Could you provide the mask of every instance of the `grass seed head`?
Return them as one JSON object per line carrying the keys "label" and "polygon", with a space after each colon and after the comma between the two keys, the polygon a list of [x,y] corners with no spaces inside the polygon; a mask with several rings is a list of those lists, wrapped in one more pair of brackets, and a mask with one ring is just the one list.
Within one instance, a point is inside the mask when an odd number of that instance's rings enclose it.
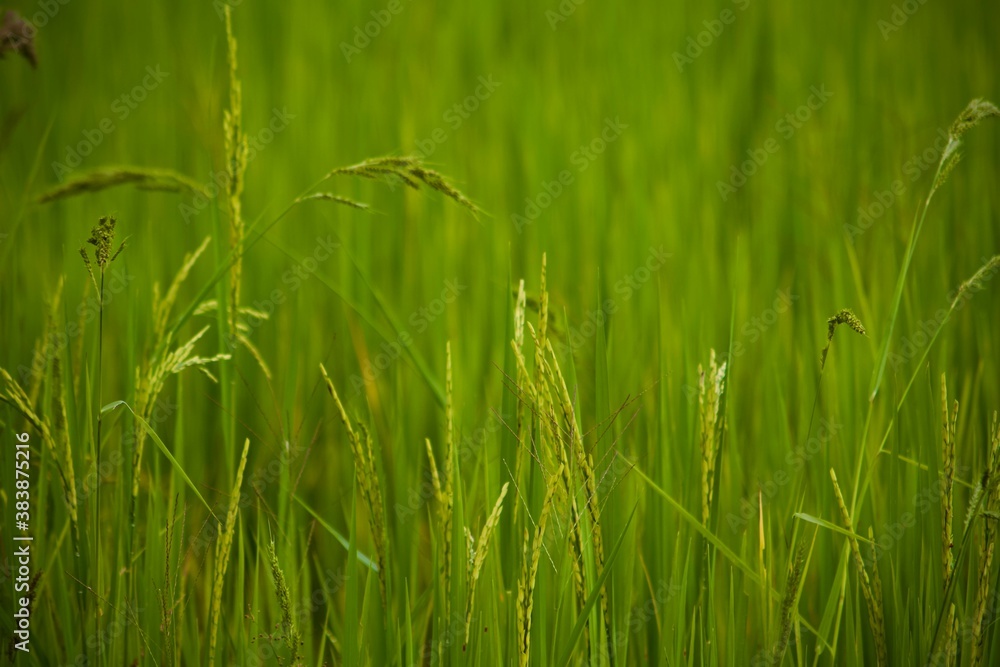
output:
{"label": "grass seed head", "polygon": [[961,158],[959,150],[964,134],[984,120],[991,117],[1000,116],[1000,110],[990,102],[978,98],[972,100],[956,119],[949,130],[947,143],[940,158],[935,180],[931,187],[927,202],[944,183],[957,165]]}
{"label": "grass seed head", "polygon": [[281,626],[283,634],[283,640],[290,653],[290,663],[294,666],[300,664],[299,649],[301,642],[301,637],[295,623],[295,610],[291,592],[289,588],[276,553],[275,543],[273,539],[268,544],[267,556],[275,586],[276,595],[281,611]]}
{"label": "grass seed head", "polygon": [[[972,619],[972,640],[970,650],[970,667],[978,667],[983,664],[986,653],[987,607],[991,600],[995,600],[996,594],[991,595],[992,567],[998,532],[996,521],[988,520],[984,522],[983,539],[980,555],[976,601]],[[992,419],[989,467],[988,472],[990,479],[989,490],[986,505],[988,510],[995,512],[1000,508],[1000,422],[995,411]]]}
{"label": "grass seed head", "polygon": [[941,497],[942,519],[942,543],[943,583],[945,590],[954,571],[953,504],[953,491],[955,467],[955,443],[957,420],[959,405],[957,399],[949,413],[946,376],[943,372],[941,378],[942,426],[942,490]]}
{"label": "grass seed head", "polygon": [[553,506],[553,498],[563,471],[559,469],[548,481],[539,517],[535,525],[534,537],[530,544],[531,546],[530,559],[528,554],[529,542],[528,530],[524,529],[524,543],[522,557],[522,572],[518,583],[517,606],[517,617],[519,648],[519,667],[527,667],[530,651],[530,634],[535,586],[540,556],[543,549],[546,526]]}
{"label": "grass seed head", "polygon": [[[414,190],[419,190],[422,185],[438,192],[468,209],[476,219],[482,211],[466,195],[456,188],[440,173],[426,166],[418,156],[390,156],[369,159],[351,166],[336,168],[327,174],[327,179],[336,176],[350,176],[372,180],[401,183]],[[360,207],[357,202],[341,200],[344,198],[328,197],[331,199],[350,206]],[[329,198],[321,194],[320,198]]]}
{"label": "grass seed head", "polygon": [[830,474],[838,507],[841,513],[844,525],[848,532],[848,540],[855,564],[858,570],[863,595],[866,601],[869,614],[869,624],[874,637],[876,647],[877,663],[879,667],[888,667],[888,654],[881,597],[881,583],[877,583],[879,595],[877,598],[871,580],[865,567],[860,548],[851,517],[840,488],[835,472],[831,467]]}
{"label": "grass seed head", "polygon": [[976,271],[976,273],[960,285],[956,299],[956,304],[958,299],[968,292],[974,292],[982,290],[985,283],[988,280],[1000,269],[1000,255],[994,255]]}
{"label": "grass seed head", "polygon": [[[476,588],[487,554],[491,535],[498,523],[503,507],[503,502],[510,484],[508,481],[502,488],[499,496],[480,534],[478,542],[474,542],[473,538],[466,528],[470,544],[470,565],[468,577],[468,590],[466,610],[466,622],[465,643],[468,643],[472,620],[473,608]],[[473,543],[477,545],[473,550]]]}
{"label": "grass seed head", "polygon": [[363,500],[368,510],[369,524],[374,545],[380,594],[384,609],[388,609],[387,584],[388,580],[387,567],[389,562],[388,553],[388,532],[379,475],[376,467],[371,434],[363,422],[353,423],[347,413],[336,389],[323,364],[320,365],[321,374],[334,401],[348,435],[348,442],[354,459],[356,475]]}
{"label": "grass seed head", "polygon": [[[114,261],[126,247],[127,239],[123,240],[117,249],[113,251],[115,234],[116,219],[111,215],[100,218],[98,225],[92,228],[91,234],[86,242],[94,247],[94,260],[102,277],[110,262]],[[81,247],[80,252],[91,279],[99,293],[99,298],[104,299],[100,291],[92,264],[85,247]]]}
{"label": "grass seed head", "polygon": [[140,190],[149,191],[176,192],[211,200],[210,192],[205,186],[182,174],[168,169],[131,166],[101,167],[85,172],[74,178],[46,190],[37,196],[36,201],[42,204],[91,192],[96,192],[123,185],[132,185]]}
{"label": "grass seed head", "polygon": [[849,309],[842,309],[832,317],[828,319],[828,341],[832,340],[836,328],[840,325],[846,325],[856,332],[862,335],[867,335],[865,328],[857,316]]}
{"label": "grass seed head", "polygon": [[863,336],[867,336],[866,330],[858,317],[854,314],[852,310],[844,308],[827,320],[828,326],[828,332],[826,344],[822,351],[821,358],[821,369],[824,368],[828,353],[834,337],[835,332],[838,326],[845,325]]}
{"label": "grass seed head", "polygon": [[781,665],[788,645],[795,617],[796,607],[804,571],[805,550],[803,545],[797,549],[788,577],[785,591],[780,612],[780,634],[774,649],[774,659],[769,663],[775,665]]}
{"label": "grass seed head", "polygon": [[966,108],[963,110],[953,123],[948,134],[956,139],[960,139],[968,130],[973,128],[987,118],[1000,116],[1000,110],[992,103],[979,97],[970,101]]}
{"label": "grass seed head", "polygon": [[215,573],[213,578],[209,651],[209,666],[214,665],[216,653],[218,626],[221,613],[222,597],[228,563],[236,527],[239,507],[240,493],[249,450],[250,441],[246,438],[230,499],[226,522],[222,529],[222,534],[216,543],[215,558]]}
{"label": "grass seed head", "polygon": [[702,460],[701,470],[702,502],[702,522],[708,524],[713,497],[715,470],[720,443],[719,437],[724,425],[724,418],[720,418],[720,408],[723,394],[725,390],[725,377],[728,363],[717,364],[715,350],[711,349],[710,353],[709,370],[707,376],[702,366],[698,366],[699,387],[698,402],[699,407],[700,441]]}

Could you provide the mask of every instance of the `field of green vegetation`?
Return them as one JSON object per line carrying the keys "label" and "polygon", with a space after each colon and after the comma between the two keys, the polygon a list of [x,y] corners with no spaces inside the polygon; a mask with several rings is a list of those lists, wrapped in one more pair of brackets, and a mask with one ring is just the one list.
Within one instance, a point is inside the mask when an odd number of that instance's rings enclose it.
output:
{"label": "field of green vegetation", "polygon": [[443,4],[404,0],[357,3],[13,0],[0,20],[0,662],[21,665],[699,665],[992,665],[1000,661],[1000,425],[1000,146],[997,75],[1000,6],[986,2],[767,3],[744,0],[681,3],[557,0]]}

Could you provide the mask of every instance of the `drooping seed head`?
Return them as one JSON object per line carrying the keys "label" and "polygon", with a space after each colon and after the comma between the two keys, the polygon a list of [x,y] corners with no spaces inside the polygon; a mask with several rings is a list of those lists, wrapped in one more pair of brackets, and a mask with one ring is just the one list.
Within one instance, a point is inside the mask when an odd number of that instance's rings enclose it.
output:
{"label": "drooping seed head", "polygon": [[849,309],[842,309],[835,315],[828,319],[828,341],[832,339],[836,327],[842,324],[845,324],[858,333],[862,335],[867,335],[865,328],[857,316]]}
{"label": "drooping seed head", "polygon": [[949,135],[956,139],[960,139],[963,134],[977,125],[983,120],[990,117],[996,117],[1000,116],[1000,109],[990,102],[980,98],[972,100],[963,111],[956,119],[949,130]]}
{"label": "drooping seed head", "polygon": [[975,292],[982,290],[986,281],[992,278],[993,274],[1000,270],[1000,255],[995,255],[978,269],[974,275],[960,285],[956,299],[969,291]]}
{"label": "drooping seed head", "polygon": [[936,178],[931,188],[930,197],[941,187],[962,157],[959,149],[962,143],[962,136],[986,118],[1000,116],[1000,110],[989,101],[978,98],[972,100],[955,120],[949,129],[948,142],[942,152]]}
{"label": "drooping seed head", "polygon": [[821,354],[821,369],[825,367],[826,359],[837,327],[843,324],[848,326],[856,332],[862,335],[867,335],[865,328],[857,316],[849,309],[843,309],[828,319],[828,334],[826,344]]}

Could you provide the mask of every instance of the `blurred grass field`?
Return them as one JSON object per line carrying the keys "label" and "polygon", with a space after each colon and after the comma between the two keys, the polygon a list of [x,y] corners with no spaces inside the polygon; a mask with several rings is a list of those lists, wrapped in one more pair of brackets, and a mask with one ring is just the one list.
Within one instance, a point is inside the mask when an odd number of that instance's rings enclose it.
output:
{"label": "blurred grass field", "polygon": [[[190,194],[117,187],[37,204],[41,192],[110,164],[172,169],[208,189],[227,168],[222,116],[230,98],[223,3],[12,3],[36,25],[37,68],[11,53],[0,64],[0,360],[54,429],[59,395],[65,398],[83,545],[76,550],[56,458],[9,400],[2,408],[2,631],[6,661],[14,604],[14,436],[32,433],[33,592],[31,649],[16,665],[207,664],[220,525],[236,527],[222,591],[217,664],[515,664],[520,654],[517,603],[525,537],[534,532],[547,486],[530,452],[546,421],[535,416],[516,473],[518,377],[512,348],[519,281],[524,279],[528,321],[537,329],[543,252],[552,344],[598,477],[606,580],[587,542],[586,589],[607,591],[610,621],[596,602],[579,624],[567,515],[552,513],[538,571],[529,655],[532,664],[632,664],[769,665],[779,644],[784,665],[875,664],[879,650],[829,474],[835,469],[861,543],[874,531],[886,637],[890,664],[993,664],[1000,655],[998,566],[981,571],[995,511],[988,478],[991,425],[1000,404],[1000,293],[989,272],[930,342],[958,287],[1000,251],[1000,136],[993,118],[963,136],[962,159],[934,198],[912,256],[892,334],[893,299],[916,216],[931,187],[951,123],[973,97],[997,101],[999,7],[991,3],[652,3],[396,3],[311,4],[231,2],[242,87],[243,131],[251,138],[242,205],[245,220],[265,226],[329,170],[377,156],[419,155],[483,210],[479,217],[437,192],[339,176],[320,188],[371,205],[371,212],[314,200],[296,206],[243,255],[240,318],[270,377],[244,345],[231,347],[223,314],[197,313],[178,330],[173,348],[210,326],[196,347],[217,379],[189,370],[169,377],[148,422],[175,460],[146,438],[135,528],[129,519],[134,422],[124,407],[97,414],[115,400],[136,406],[139,372],[157,345],[152,303],[207,236],[212,238],[179,291],[173,322],[219,274],[206,296],[225,304],[229,223],[224,194],[200,209]],[[442,534],[424,439],[429,438],[443,474],[446,457],[446,394],[453,396],[457,496],[453,572],[465,579],[466,527],[477,541],[504,484],[511,483],[482,567],[466,643],[466,586],[444,587]],[[385,609],[373,570],[374,539],[346,432],[319,370],[323,363],[351,419],[370,426],[384,505],[391,581]],[[712,349],[726,366],[711,515],[704,522],[698,364],[707,369]],[[129,246],[109,268],[101,368],[95,294],[79,253],[99,217],[112,214]],[[942,481],[954,477],[955,583],[944,584]],[[953,475],[942,460],[942,372],[959,409]],[[851,307],[868,335],[839,327],[821,375],[827,317]],[[807,553],[789,626],[784,598],[798,547]],[[226,520],[245,439],[250,441],[236,524]],[[41,339],[55,343],[62,369],[36,354]],[[879,392],[869,400],[886,338],[888,358]],[[973,633],[980,592],[987,594],[984,629]],[[451,343],[454,391],[446,389],[446,344]],[[46,331],[50,303],[62,279],[65,290]],[[95,474],[98,431],[105,473]]]}

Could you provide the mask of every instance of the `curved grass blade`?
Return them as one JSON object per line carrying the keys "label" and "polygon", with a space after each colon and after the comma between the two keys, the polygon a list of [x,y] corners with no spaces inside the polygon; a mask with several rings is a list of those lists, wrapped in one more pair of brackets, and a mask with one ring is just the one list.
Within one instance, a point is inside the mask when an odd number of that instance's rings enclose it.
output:
{"label": "curved grass blade", "polygon": [[611,573],[627,532],[638,506],[637,500],[625,524],[614,548],[606,561],[605,565],[585,603],[578,615],[577,620],[566,640],[566,647],[562,658],[558,664],[563,665],[569,665],[576,645],[588,620],[590,613],[600,596],[604,583]]}
{"label": "curved grass blade", "polygon": [[128,166],[95,169],[85,173],[78,177],[44,191],[36,197],[36,202],[41,204],[90,192],[96,192],[122,185],[133,185],[139,189],[172,192],[185,192],[211,199],[205,188],[189,177],[169,169]]}
{"label": "curved grass blade", "polygon": [[203,504],[209,512],[212,517],[219,520],[185,471],[153,429],[138,415],[133,410],[124,400],[119,400],[108,404],[103,407],[100,412],[103,415],[116,409],[123,406],[129,411],[147,434],[154,442],[196,496]]}
{"label": "curved grass blade", "polygon": [[[426,362],[413,345],[405,345],[403,349],[430,388],[440,406],[445,407],[445,394]],[[375,299],[376,303],[398,338],[405,333],[400,326],[396,318],[380,295],[371,284],[368,278],[350,252],[345,249],[345,253],[367,289]]]}
{"label": "curved grass blade", "polygon": [[[389,334],[380,325],[376,324],[377,316],[363,307],[319,271],[313,274],[316,279],[339,298],[358,315],[367,326],[386,342],[390,343],[399,339],[405,332],[401,329],[392,313],[381,297],[373,288],[352,257],[348,252],[348,257],[354,266],[366,288],[371,293],[383,315],[392,328],[394,336]],[[403,346],[406,358],[429,387],[440,406],[444,408],[444,394],[438,381],[419,352],[411,345]],[[295,262],[302,262],[304,257],[273,240],[269,240],[270,244]]]}
{"label": "curved grass blade", "polygon": [[[761,581],[758,573],[745,562],[710,530],[652,480],[642,472],[638,465],[631,468],[642,479],[658,494],[664,498],[679,514],[688,523],[704,537],[728,560],[739,568],[753,583],[760,585]],[[799,622],[822,642],[826,648],[832,650],[832,648],[825,638],[805,619],[799,616]],[[779,601],[783,594],[769,587],[770,596]]]}
{"label": "curved grass blade", "polygon": [[[292,497],[297,502],[316,519],[318,523],[338,541],[343,547],[349,551],[351,550],[350,542],[345,537],[322,518],[314,509],[309,506],[296,494]],[[357,556],[358,560],[375,573],[378,571],[378,566],[370,560],[368,556],[358,551]]]}
{"label": "curved grass blade", "polygon": [[847,530],[823,519],[804,513],[800,512],[793,514],[794,517],[813,524],[826,528],[830,530],[865,543],[873,544],[873,542],[867,538]]}

